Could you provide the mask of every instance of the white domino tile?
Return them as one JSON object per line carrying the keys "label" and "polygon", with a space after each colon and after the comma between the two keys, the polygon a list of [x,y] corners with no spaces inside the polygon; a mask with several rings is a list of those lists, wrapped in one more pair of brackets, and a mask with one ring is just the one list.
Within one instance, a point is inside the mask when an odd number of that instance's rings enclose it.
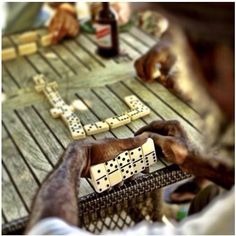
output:
{"label": "white domino tile", "polygon": [[105,166],[111,186],[113,186],[121,182],[122,182],[123,178],[121,173],[120,170],[119,165],[116,159],[115,159],[105,162]]}
{"label": "white domino tile", "polygon": [[91,166],[90,170],[90,174],[92,182],[93,185],[96,192],[100,193],[110,188],[110,184],[107,173],[105,166],[106,165],[102,163],[97,165]]}
{"label": "white domino tile", "polygon": [[124,115],[118,116],[106,119],[105,121],[109,126],[112,129],[122,126],[131,122],[131,118],[127,115],[126,114]]}
{"label": "white domino tile", "polygon": [[134,172],[133,165],[130,159],[129,153],[130,152],[126,151],[122,153],[117,156],[117,158],[116,158],[119,165],[119,169],[120,168],[123,180],[124,180],[132,176],[133,176]]}

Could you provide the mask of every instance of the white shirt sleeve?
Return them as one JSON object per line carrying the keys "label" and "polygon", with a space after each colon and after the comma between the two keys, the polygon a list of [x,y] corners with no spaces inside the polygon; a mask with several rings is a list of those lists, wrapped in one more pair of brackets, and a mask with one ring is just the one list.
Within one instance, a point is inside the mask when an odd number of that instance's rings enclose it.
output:
{"label": "white shirt sleeve", "polygon": [[[190,217],[189,217],[180,224],[173,227],[157,223],[153,224],[149,224],[145,222],[143,222],[137,225],[136,226],[120,232],[108,232],[105,234],[114,235],[148,235],[200,235],[205,234],[212,235],[219,235],[217,234],[225,235],[229,234],[234,235],[234,226],[235,218],[234,214],[235,204],[235,193],[233,188],[226,196],[218,198],[203,211],[199,214],[196,214]],[[32,229],[28,234],[35,235],[76,235],[87,236],[92,234],[76,227],[71,226],[66,223],[58,218],[48,218],[41,221],[36,225]]]}

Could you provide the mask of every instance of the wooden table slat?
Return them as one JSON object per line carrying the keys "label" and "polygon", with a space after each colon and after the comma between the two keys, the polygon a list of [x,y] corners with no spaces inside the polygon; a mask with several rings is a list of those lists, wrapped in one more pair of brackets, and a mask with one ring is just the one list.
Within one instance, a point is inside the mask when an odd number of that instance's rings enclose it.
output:
{"label": "wooden table slat", "polygon": [[121,50],[124,50],[127,54],[128,52],[128,54],[132,59],[134,62],[138,57],[139,59],[140,55],[137,51],[132,48],[121,38],[120,41]]}
{"label": "wooden table slat", "polygon": [[90,58],[92,57],[80,47],[76,42],[72,40],[67,40],[69,41],[65,41],[63,44],[73,55],[77,57],[77,59],[81,61],[85,66],[91,70],[96,69],[101,67],[101,66],[94,58]]}
{"label": "wooden table slat", "polygon": [[14,60],[5,62],[4,65],[6,66],[7,70],[21,88],[25,87],[32,86],[32,75],[33,77],[36,73],[35,69],[34,69],[26,59],[25,57],[18,57]]}
{"label": "wooden table slat", "polygon": [[9,139],[5,139],[2,145],[2,158],[4,163],[6,167],[10,173],[14,182],[18,189],[24,201],[28,208],[29,209],[30,209],[32,198],[33,200],[34,195],[37,190],[38,186],[37,182],[31,174],[27,166],[16,149],[14,145],[10,139],[8,138]]}
{"label": "wooden table slat", "polygon": [[71,136],[69,130],[65,128],[65,126],[61,119],[53,119],[49,112],[50,108],[51,108],[47,101],[42,102],[44,103],[38,103],[33,105],[33,107],[35,111],[41,119],[52,132],[57,139],[58,139],[60,144],[64,147],[65,149],[71,140]]}
{"label": "wooden table slat", "polygon": [[[49,61],[45,57],[43,53],[40,52],[43,50],[48,50],[50,53],[50,48],[40,48],[40,50],[34,54],[28,56],[22,57],[19,56],[18,58],[28,58],[30,62],[34,65],[34,68],[38,69],[38,66],[43,65],[45,66],[42,68],[47,68],[46,64],[48,64],[50,65]],[[52,69],[50,68],[49,72],[53,74],[55,73],[56,77],[60,77],[64,76],[60,74],[55,67],[52,67]],[[16,47],[19,44],[18,39],[18,34],[11,36],[10,37]],[[61,66],[64,65],[59,63],[60,67]],[[32,78],[33,75],[32,75],[28,78]],[[41,72],[40,68],[39,71]],[[24,86],[25,88],[25,85]]]}
{"label": "wooden table slat", "polygon": [[[94,88],[93,90],[98,97],[100,97],[109,108],[111,110],[115,113],[117,114],[121,114],[125,112],[126,111],[130,110],[130,108],[114,94],[105,87],[97,87],[99,88]],[[140,128],[146,124],[140,119],[137,120],[126,125],[134,132],[135,132]]]}
{"label": "wooden table slat", "polygon": [[9,74],[6,70],[6,69],[3,65],[2,68],[2,87],[4,91],[7,95],[10,95],[17,91],[19,89],[19,85],[16,82]]}
{"label": "wooden table slat", "polygon": [[[34,73],[34,75],[38,73],[40,73],[44,74],[47,78],[48,80],[55,81],[61,81],[62,79],[62,75],[57,72],[54,68],[50,67],[50,65],[40,54],[37,53],[27,56],[28,61],[30,62],[32,66],[37,72]],[[31,77],[32,79],[32,76]]]}
{"label": "wooden table slat", "polygon": [[151,47],[144,47],[144,46],[141,42],[134,38],[129,34],[127,33],[125,33],[121,35],[122,39],[132,48],[137,51],[141,55],[146,53],[150,48]]}
{"label": "wooden table slat", "polygon": [[[120,99],[124,99],[124,97],[128,96],[133,94],[132,90],[129,89],[122,84],[123,83],[118,82],[110,85],[108,85],[108,86],[116,96],[120,97]],[[159,120],[162,118],[153,112],[152,112],[147,116],[143,117],[142,120],[147,124],[154,120]]]}
{"label": "wooden table slat", "polygon": [[48,161],[28,132],[25,128],[24,126],[16,116],[14,113],[10,114],[11,113],[6,113],[5,112],[3,121],[5,125],[9,131],[17,147],[21,152],[25,160],[28,164],[30,167],[32,172],[35,176],[38,181],[42,182],[47,174],[48,172],[52,170],[52,166],[48,163]]}
{"label": "wooden table slat", "polygon": [[157,96],[164,102],[174,110],[186,119],[187,119],[199,130],[201,130],[202,126],[201,118],[199,114],[194,110],[188,106],[171,93],[167,93],[168,92],[166,88],[163,86],[157,83],[149,84],[145,84],[143,81],[142,84],[148,88]]}
{"label": "wooden table slat", "polygon": [[4,49],[14,46],[12,41],[11,41],[9,37],[6,36],[2,38],[2,49]]}
{"label": "wooden table slat", "polygon": [[105,59],[100,56],[96,53],[97,47],[95,39],[95,35],[90,34],[86,34],[86,38],[84,35],[80,35],[77,39],[77,42],[85,48],[93,57],[94,58],[102,65],[100,66],[106,67],[111,66],[115,66],[118,64],[112,59]]}
{"label": "wooden table slat", "polygon": [[13,186],[5,169],[3,165],[2,167],[2,208],[5,216],[8,222],[25,216],[28,214],[18,195]]}
{"label": "wooden table slat", "polygon": [[59,144],[50,131],[45,125],[40,118],[35,112],[32,107],[24,107],[26,108],[22,109],[17,110],[17,111],[25,125],[31,133],[31,135],[37,143],[37,146],[40,146],[40,148],[45,155],[49,159],[51,163],[55,166],[63,151],[63,147]]}
{"label": "wooden table slat", "polygon": [[54,53],[56,55],[53,50],[49,47],[47,47],[45,48],[40,49],[39,53],[44,59],[61,77],[66,79],[67,78],[74,75],[75,74],[68,65],[65,64],[58,56],[55,58],[49,58],[51,57],[47,55],[50,54]]}
{"label": "wooden table slat", "polygon": [[61,60],[63,60],[64,63],[67,63],[67,66],[71,68],[71,70],[73,70],[75,74],[80,74],[81,71],[87,72],[89,71],[87,67],[86,67],[72,54],[61,44],[57,44],[52,46],[53,52],[60,56]]}
{"label": "wooden table slat", "polygon": [[136,27],[132,27],[130,31],[129,30],[129,34],[131,34],[136,40],[141,42],[145,45],[149,47],[154,47],[152,46],[156,45],[159,40],[160,39],[155,39],[153,38],[149,35],[148,35],[144,32]]}

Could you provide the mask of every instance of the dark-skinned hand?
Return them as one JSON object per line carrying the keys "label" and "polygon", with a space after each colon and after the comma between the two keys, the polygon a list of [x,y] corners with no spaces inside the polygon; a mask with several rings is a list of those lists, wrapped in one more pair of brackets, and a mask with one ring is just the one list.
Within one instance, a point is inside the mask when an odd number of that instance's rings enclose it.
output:
{"label": "dark-skinned hand", "polygon": [[57,8],[55,15],[52,19],[49,26],[49,30],[53,35],[53,43],[57,43],[63,39],[65,37],[75,37],[79,32],[79,23],[77,19],[75,14],[64,9]]}
{"label": "dark-skinned hand", "polygon": [[[170,43],[166,41],[161,41],[163,42],[159,42],[156,46],[151,49],[145,54],[138,59],[136,60],[134,65],[136,70],[136,72],[139,78],[145,81],[149,81],[149,82],[155,79],[156,79],[165,86],[168,87],[173,87],[172,83],[174,82],[167,78],[169,78],[170,77],[169,72],[172,67],[176,61],[176,57],[172,51],[171,49],[171,45]],[[158,69],[161,75],[161,76],[157,78],[155,77],[155,73]]]}
{"label": "dark-skinned hand", "polygon": [[83,150],[84,156],[78,155],[67,155],[68,159],[72,156],[80,161],[82,159],[86,159],[83,170],[82,177],[89,177],[89,170],[92,165],[100,164],[113,159],[121,153],[127,150],[133,149],[143,145],[148,138],[152,138],[155,144],[156,150],[160,149],[165,157],[168,161],[179,165],[184,168],[184,162],[187,157],[190,150],[189,146],[189,141],[187,137],[186,133],[178,121],[155,121],[142,128],[136,132],[136,136],[132,138],[122,139],[118,139],[112,138],[100,140],[87,140],[75,141],[70,144],[66,149],[71,153],[77,153],[81,150]]}
{"label": "dark-skinned hand", "polygon": [[[75,162],[82,162],[78,159],[86,159],[83,170],[82,177],[89,177],[89,170],[92,165],[100,164],[113,159],[121,153],[127,150],[130,150],[138,147],[144,144],[148,138],[147,134],[143,134],[136,137],[124,139],[109,138],[101,140],[87,140],[75,141],[70,144],[67,148],[66,152],[71,154],[67,155],[64,155],[64,158],[75,158]],[[79,153],[79,150],[83,150],[84,156],[78,155],[72,155],[72,153]]]}
{"label": "dark-skinned hand", "polygon": [[185,131],[178,121],[174,120],[168,121],[153,121],[148,125],[138,130],[134,135],[138,135],[142,134],[149,137],[153,139],[157,150],[161,149],[162,152],[167,161],[177,164],[183,169],[185,168],[185,162],[189,155],[191,151],[191,147],[190,142]]}

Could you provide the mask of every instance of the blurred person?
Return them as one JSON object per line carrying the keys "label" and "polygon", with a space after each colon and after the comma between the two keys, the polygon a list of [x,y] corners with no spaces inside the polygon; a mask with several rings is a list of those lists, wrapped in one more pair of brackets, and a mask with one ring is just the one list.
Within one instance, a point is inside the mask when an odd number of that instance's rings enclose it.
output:
{"label": "blurred person", "polygon": [[[151,9],[156,9],[164,15],[170,22],[169,27],[156,45],[145,54],[136,60],[135,67],[138,77],[146,82],[158,82],[177,95],[186,100],[198,110],[204,119],[205,124],[203,129],[208,143],[210,147],[217,146],[224,152],[224,156],[233,159],[234,153],[234,64],[234,3],[228,3],[143,3],[137,4],[133,7],[144,10]],[[197,178],[192,181],[186,183],[176,188],[170,197],[172,202],[177,203],[189,201],[194,198],[199,191],[210,183],[201,178]],[[214,101],[217,106],[221,111],[220,115],[214,107],[211,101]],[[158,69],[161,73],[155,73]],[[208,96],[204,95],[207,90]],[[159,75],[156,79],[155,74]]]}
{"label": "blurred person", "polygon": [[[9,34],[30,30],[34,28],[44,27],[49,17],[42,12],[43,2],[24,2],[26,3],[18,2],[8,2],[6,3],[2,3],[2,9],[1,9],[4,14],[2,16],[2,30],[4,34]],[[49,23],[48,28],[49,32],[54,35],[53,40],[55,44],[60,41],[65,37],[74,37],[78,35],[80,30],[79,22],[77,13],[76,2],[50,2],[46,4],[48,4],[55,12],[52,18]],[[111,4],[116,12],[119,24],[125,24],[129,21],[130,15],[130,8],[128,3],[121,3],[115,2]]]}
{"label": "blurred person", "polygon": [[[110,2],[111,7],[114,11],[116,15],[119,26],[127,24],[129,22],[131,15],[131,10],[130,3],[126,2]],[[96,15],[101,8],[102,6],[101,2],[97,2],[95,3],[91,3],[90,5],[91,15],[92,20],[95,20],[96,16]]]}
{"label": "blurred person", "polygon": [[[234,119],[234,90],[234,3],[142,3],[138,3],[132,8],[137,9],[155,9],[162,13],[170,22],[169,27],[160,39],[158,43],[144,55],[135,61],[135,66],[137,74],[142,80],[151,82],[156,79],[166,87],[171,90],[184,90],[183,85],[185,79],[181,71],[172,70],[175,63],[178,66],[178,57],[186,57],[187,64],[190,68],[190,77],[198,80],[197,82],[206,87],[209,94],[216,102],[224,113],[227,122]],[[158,67],[162,75],[154,79],[155,72]]]}
{"label": "blurred person", "polygon": [[[28,3],[14,2],[7,2],[5,6],[6,14],[5,25],[3,29],[3,34],[10,34],[18,32],[26,31],[27,30],[31,30],[36,27],[44,26],[47,19],[47,17],[42,16],[41,10],[44,2],[33,3],[29,2]],[[50,33],[54,35],[53,41],[55,43],[59,41],[66,36],[71,37],[75,37],[79,32],[79,23],[77,19],[77,15],[74,3],[47,3],[56,11],[48,27]]]}

